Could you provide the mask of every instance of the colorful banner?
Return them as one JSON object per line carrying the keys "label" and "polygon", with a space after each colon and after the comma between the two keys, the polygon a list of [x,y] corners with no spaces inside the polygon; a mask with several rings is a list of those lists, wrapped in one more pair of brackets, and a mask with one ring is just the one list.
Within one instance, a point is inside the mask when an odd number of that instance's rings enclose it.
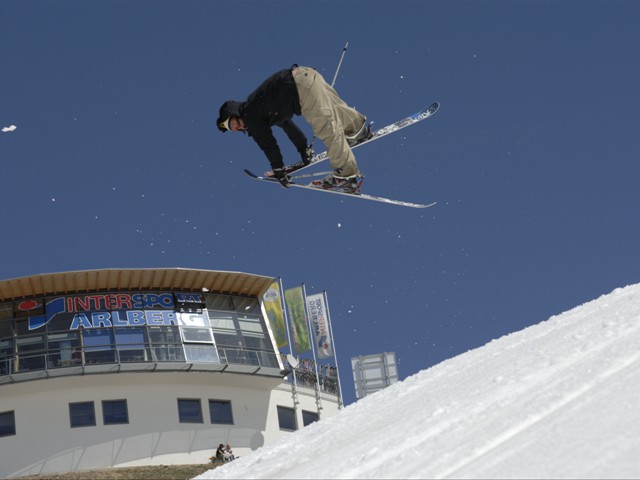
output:
{"label": "colorful banner", "polygon": [[311,349],[304,303],[304,298],[302,286],[294,288],[285,291],[285,299],[293,334],[293,341],[296,353],[301,354]]}
{"label": "colorful banner", "polygon": [[269,323],[275,338],[278,349],[288,345],[287,336],[285,328],[284,318],[281,301],[280,291],[278,282],[274,282],[263,296],[263,302]]}
{"label": "colorful banner", "polygon": [[30,300],[21,302],[16,306],[19,312],[29,314],[28,323],[28,330],[35,330],[41,328],[59,315],[73,314],[73,318],[70,322],[70,329],[87,328],[96,328],[114,326],[163,325],[178,325],[175,313],[176,305],[204,304],[204,299],[200,294],[155,292],[156,293],[99,293],[84,295],[75,295],[59,297],[49,299],[44,306],[41,301]]}
{"label": "colorful banner", "polygon": [[329,322],[327,309],[323,294],[307,295],[307,307],[311,322],[318,358],[322,359],[333,356],[333,349],[331,343],[331,338],[329,334]]}

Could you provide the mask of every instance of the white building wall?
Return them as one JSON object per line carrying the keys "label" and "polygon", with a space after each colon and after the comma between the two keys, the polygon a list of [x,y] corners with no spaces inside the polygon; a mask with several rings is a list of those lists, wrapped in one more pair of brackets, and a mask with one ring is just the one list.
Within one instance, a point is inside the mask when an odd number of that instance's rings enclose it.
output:
{"label": "white building wall", "polygon": [[[16,435],[0,437],[0,478],[111,467],[164,464],[206,463],[220,443],[231,444],[236,454],[241,456],[293,433],[280,430],[276,406],[294,407],[290,384],[282,384],[281,379],[228,373],[188,372],[134,372],[126,373],[63,377],[0,385],[0,412],[15,411]],[[93,401],[95,406],[96,426],[70,428],[69,403]],[[102,400],[127,400],[129,424],[103,425]],[[177,398],[200,399],[203,413],[203,423],[179,423]],[[208,400],[227,400],[231,402],[234,425],[211,425]],[[302,410],[318,412],[315,390],[300,388],[298,392],[297,419],[298,428],[302,428]],[[337,397],[322,394],[321,419],[338,411]]]}

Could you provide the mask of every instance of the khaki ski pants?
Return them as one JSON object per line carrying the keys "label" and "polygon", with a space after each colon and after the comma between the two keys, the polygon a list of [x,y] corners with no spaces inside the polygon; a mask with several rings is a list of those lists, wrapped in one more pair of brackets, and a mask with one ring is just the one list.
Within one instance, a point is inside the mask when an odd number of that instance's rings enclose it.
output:
{"label": "khaki ski pants", "polygon": [[302,114],[307,121],[311,124],[314,134],[324,142],[329,154],[331,166],[337,176],[347,177],[359,174],[357,164],[353,153],[347,142],[345,135],[353,135],[361,128],[366,119],[363,115],[345,103],[317,71],[311,68],[299,66],[293,69],[293,75],[298,91]]}

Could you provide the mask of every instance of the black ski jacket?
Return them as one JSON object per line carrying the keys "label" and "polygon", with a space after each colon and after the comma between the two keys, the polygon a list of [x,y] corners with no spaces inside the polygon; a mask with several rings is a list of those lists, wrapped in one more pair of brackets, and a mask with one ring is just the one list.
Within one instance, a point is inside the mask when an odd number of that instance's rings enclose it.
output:
{"label": "black ski jacket", "polygon": [[264,152],[273,168],[284,167],[282,155],[272,131],[273,126],[281,127],[299,152],[303,155],[307,146],[307,140],[304,134],[295,124],[292,119],[293,115],[301,115],[301,109],[298,93],[291,69],[285,69],[275,73],[265,80],[240,106],[240,115],[243,120],[249,134]]}

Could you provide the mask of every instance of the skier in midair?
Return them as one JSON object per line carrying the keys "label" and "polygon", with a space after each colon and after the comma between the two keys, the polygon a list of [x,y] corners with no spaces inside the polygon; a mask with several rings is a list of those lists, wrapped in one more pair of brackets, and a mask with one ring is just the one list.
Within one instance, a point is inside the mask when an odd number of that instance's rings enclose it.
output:
{"label": "skier in midair", "polygon": [[295,124],[292,119],[294,115],[301,115],[311,124],[314,134],[324,142],[329,154],[332,173],[322,180],[322,187],[329,188],[339,186],[346,190],[355,190],[360,173],[351,147],[365,140],[371,135],[364,115],[345,103],[336,92],[315,69],[294,64],[291,68],[278,71],[265,80],[244,102],[228,100],[220,108],[217,126],[220,131],[241,131],[252,137],[268,158],[275,176],[284,187],[288,186],[289,180],[280,150],[272,131],[273,126],[280,126],[299,152],[303,163],[308,165],[312,152],[305,135]]}

